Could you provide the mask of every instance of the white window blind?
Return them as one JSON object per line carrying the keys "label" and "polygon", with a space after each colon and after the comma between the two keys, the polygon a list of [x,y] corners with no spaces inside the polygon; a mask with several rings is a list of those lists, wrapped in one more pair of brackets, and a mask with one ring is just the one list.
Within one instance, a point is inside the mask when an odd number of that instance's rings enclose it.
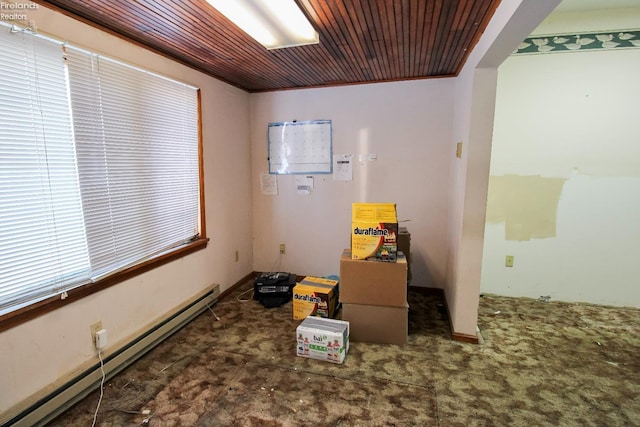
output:
{"label": "white window blind", "polygon": [[65,82],[65,74],[60,45],[27,32],[11,32],[8,26],[0,25],[0,160],[0,313],[13,310],[85,282],[89,274],[89,269],[72,134],[71,119]]}
{"label": "white window blind", "polygon": [[199,194],[198,105],[196,88],[102,56],[27,32],[13,32],[0,24],[0,232],[0,315],[36,301],[104,277],[157,256],[190,241],[199,234]]}
{"label": "white window blind", "polygon": [[198,170],[198,128],[197,93],[194,88],[78,48],[66,47],[78,164],[88,244],[94,278],[134,264],[184,243],[198,234],[199,175]]}

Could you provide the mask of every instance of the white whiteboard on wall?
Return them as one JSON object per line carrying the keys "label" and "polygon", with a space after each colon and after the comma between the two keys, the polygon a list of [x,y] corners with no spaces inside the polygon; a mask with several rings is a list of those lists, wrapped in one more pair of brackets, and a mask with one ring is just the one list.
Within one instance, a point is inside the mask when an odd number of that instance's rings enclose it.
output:
{"label": "white whiteboard on wall", "polygon": [[332,137],[331,120],[315,120],[311,121],[301,121],[269,123],[268,128],[268,148],[269,174],[331,174],[333,165],[332,158]]}

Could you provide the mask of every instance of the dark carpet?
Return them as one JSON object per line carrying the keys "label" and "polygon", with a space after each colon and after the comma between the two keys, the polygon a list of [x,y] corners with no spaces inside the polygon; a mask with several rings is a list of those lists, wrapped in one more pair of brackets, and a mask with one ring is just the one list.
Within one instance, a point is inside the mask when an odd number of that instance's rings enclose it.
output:
{"label": "dark carpet", "polygon": [[[436,292],[409,292],[409,342],[403,346],[352,342],[343,365],[296,357],[295,329],[300,322],[293,320],[291,303],[269,310],[250,298],[251,281],[207,311],[105,384],[104,396],[98,412],[96,425],[108,426],[366,426],[640,426],[640,310],[486,295],[480,300],[479,325],[484,340],[477,345],[451,341],[448,319],[442,316],[442,296]],[[53,421],[52,426],[91,425],[99,398],[97,390]]]}

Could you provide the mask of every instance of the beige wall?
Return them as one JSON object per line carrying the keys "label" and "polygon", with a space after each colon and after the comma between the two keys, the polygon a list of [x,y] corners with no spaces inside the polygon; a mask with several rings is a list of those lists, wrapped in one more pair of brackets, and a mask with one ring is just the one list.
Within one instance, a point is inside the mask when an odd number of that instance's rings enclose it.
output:
{"label": "beige wall", "polygon": [[[283,270],[305,275],[339,275],[339,259],[343,249],[350,247],[351,203],[356,202],[396,202],[399,219],[411,232],[412,284],[420,286],[442,287],[445,270],[447,232],[449,219],[451,154],[450,150],[454,79],[433,79],[414,81],[252,94],[252,168],[254,216],[253,220],[255,269],[259,271]],[[331,119],[333,128],[333,150],[335,154],[350,154],[354,156],[353,181],[335,181],[331,175],[315,175],[315,188],[310,195],[298,195],[295,188],[295,177],[291,175],[277,175],[279,191],[277,196],[262,195],[259,184],[260,173],[267,170],[267,127],[270,122],[314,119]],[[377,160],[363,163],[358,161],[360,154],[377,154]],[[287,244],[287,253],[280,260],[279,243]]]}
{"label": "beige wall", "polygon": [[[485,237],[482,282],[482,292],[537,298],[549,295],[553,300],[574,301],[624,306],[640,306],[640,288],[636,285],[640,270],[638,262],[640,225],[636,219],[640,206],[640,123],[637,119],[637,101],[640,96],[640,82],[637,77],[640,66],[640,49],[613,49],[512,56],[499,68],[498,91],[491,169],[491,180]],[[604,29],[637,29],[640,22],[640,8],[593,13],[564,13],[549,17],[534,32],[541,35],[598,32]],[[505,255],[515,256],[514,267],[505,268]]]}
{"label": "beige wall", "polygon": [[[107,352],[117,347],[117,343],[132,337],[173,309],[214,283],[219,283],[224,290],[253,270],[251,239],[251,184],[249,130],[249,94],[148,51],[40,6],[37,11],[29,11],[29,17],[34,20],[40,32],[48,34],[189,83],[200,88],[202,96],[206,211],[207,231],[211,240],[207,249],[188,256],[31,321],[0,334],[0,413],[28,397],[97,360],[89,329],[90,325],[99,320],[108,331],[109,341]],[[240,262],[234,262],[235,249],[240,253]]]}

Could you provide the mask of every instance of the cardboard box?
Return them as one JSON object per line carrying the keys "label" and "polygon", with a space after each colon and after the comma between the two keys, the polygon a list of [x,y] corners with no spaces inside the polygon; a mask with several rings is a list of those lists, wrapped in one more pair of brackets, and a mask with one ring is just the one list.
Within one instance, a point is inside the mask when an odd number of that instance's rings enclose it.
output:
{"label": "cardboard box", "polygon": [[347,303],[399,307],[405,307],[407,300],[407,264],[405,256],[400,253],[396,263],[391,263],[357,260],[352,259],[350,250],[346,249],[342,254],[340,264],[340,295],[339,299],[341,303]]}
{"label": "cardboard box", "polygon": [[396,205],[392,203],[352,203],[351,241],[352,259],[374,259],[380,261],[396,262],[397,240],[398,229],[396,209]]}
{"label": "cardboard box", "polygon": [[350,328],[350,339],[355,341],[384,344],[395,344],[402,345],[407,343],[408,339],[408,305],[406,304],[402,307],[390,307],[344,303],[342,306],[342,319],[349,322]]}
{"label": "cardboard box", "polygon": [[403,253],[407,261],[407,281],[410,282],[412,276],[411,269],[411,257],[410,244],[411,236],[408,231],[407,227],[400,227],[400,225],[398,229],[397,242],[397,250]]}
{"label": "cardboard box", "polygon": [[297,352],[298,356],[321,360],[339,364],[343,362],[349,349],[350,326],[348,321],[315,317],[308,317],[296,328]]}
{"label": "cardboard box", "polygon": [[397,223],[396,203],[352,203],[352,222],[370,222]]}
{"label": "cardboard box", "polygon": [[398,227],[397,223],[373,223],[356,222],[352,223],[351,236],[351,242],[352,258],[362,260],[371,260],[393,262],[397,261],[397,241]]}
{"label": "cardboard box", "polygon": [[309,316],[316,316],[328,318],[334,317],[338,307],[339,284],[337,280],[328,279],[319,277],[307,276],[293,288],[293,318],[297,320],[304,319]]}

